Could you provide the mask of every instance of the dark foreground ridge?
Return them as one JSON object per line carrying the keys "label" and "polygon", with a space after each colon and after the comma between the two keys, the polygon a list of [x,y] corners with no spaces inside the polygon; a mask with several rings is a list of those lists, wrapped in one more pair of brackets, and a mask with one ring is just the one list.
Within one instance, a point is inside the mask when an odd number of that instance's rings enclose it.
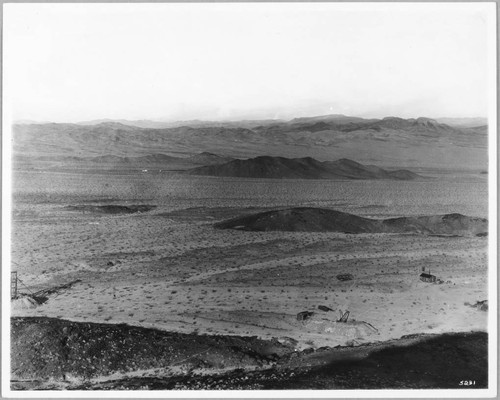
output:
{"label": "dark foreground ridge", "polygon": [[192,175],[199,175],[229,177],[260,178],[316,179],[377,179],[410,180],[423,177],[407,170],[390,171],[371,165],[364,165],[348,159],[322,162],[310,157],[292,159],[283,157],[260,156],[245,160],[233,160],[223,164],[206,166],[195,168],[187,172]]}
{"label": "dark foreground ridge", "polygon": [[[11,318],[12,390],[39,389],[125,390],[216,389],[332,389],[435,388],[487,388],[487,336],[485,332],[455,333],[436,335],[414,335],[395,340],[350,347],[312,349],[296,352],[290,344],[282,344],[277,340],[261,340],[254,337],[216,336],[174,333],[125,325],[74,322],[50,318]],[[474,381],[474,386],[460,386],[464,379]]]}
{"label": "dark foreground ridge", "polygon": [[430,216],[404,217],[381,220],[366,218],[351,214],[329,209],[302,207],[304,208],[293,208],[263,212],[231,219],[215,224],[216,229],[234,229],[250,231],[283,231],[340,232],[357,234],[362,233],[412,233],[436,235],[486,236],[488,228],[488,219],[470,217],[459,214],[451,214]]}

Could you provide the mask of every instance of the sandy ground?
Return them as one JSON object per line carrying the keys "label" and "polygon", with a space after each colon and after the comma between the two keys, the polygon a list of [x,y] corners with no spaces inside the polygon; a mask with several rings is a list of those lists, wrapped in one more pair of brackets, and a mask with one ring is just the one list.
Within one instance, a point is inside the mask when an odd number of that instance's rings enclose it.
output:
{"label": "sandy ground", "polygon": [[[382,341],[414,333],[436,333],[487,329],[487,314],[464,304],[487,299],[487,238],[435,237],[412,235],[374,234],[351,235],[335,233],[246,232],[214,229],[211,224],[221,218],[200,209],[192,219],[164,213],[159,209],[151,213],[111,216],[72,212],[52,203],[44,204],[17,204],[13,222],[12,251],[13,267],[29,290],[34,291],[80,279],[80,283],[49,298],[46,303],[36,308],[12,307],[12,316],[46,316],[81,321],[124,323],[173,331],[257,336],[267,339],[274,337],[290,337],[299,341],[298,348],[344,345],[355,339],[356,343]],[[296,321],[296,313],[307,310],[319,312],[317,317],[335,321],[339,311],[350,310],[351,319],[372,324],[379,331],[355,336],[344,331],[320,332],[313,326]],[[446,282],[440,285],[421,282],[418,278],[423,266]],[[341,282],[335,277],[341,273],[350,273],[355,278],[351,281]],[[317,310],[318,305],[330,306],[335,312],[325,313]],[[29,293],[28,289],[20,285],[21,292]]]}

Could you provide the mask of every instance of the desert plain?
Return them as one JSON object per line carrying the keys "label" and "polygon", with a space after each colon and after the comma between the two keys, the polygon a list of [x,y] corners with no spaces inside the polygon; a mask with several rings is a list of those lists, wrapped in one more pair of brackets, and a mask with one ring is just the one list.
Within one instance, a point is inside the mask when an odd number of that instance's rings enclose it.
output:
{"label": "desert plain", "polygon": [[[301,207],[333,210],[375,220],[403,217],[462,215],[488,221],[488,176],[484,167],[463,168],[434,165],[411,167],[412,179],[349,179],[252,178],[237,176],[203,176],[188,173],[194,163],[228,163],[209,152],[174,161],[163,155],[131,159],[107,156],[99,159],[18,156],[13,164],[12,269],[18,273],[18,298],[12,301],[11,317],[18,321],[24,318],[53,318],[57,320],[155,329],[170,333],[255,338],[281,344],[298,353],[385,343],[414,335],[435,335],[462,332],[487,332],[488,313],[476,304],[488,299],[488,235],[464,231],[443,234],[421,231],[383,233],[338,231],[220,229],[220,222],[264,212]],[[46,297],[36,304],[25,299],[45,290]],[[423,271],[435,275],[437,282],[424,282],[419,277]],[[208,366],[211,373],[225,371],[224,363]],[[30,375],[24,371],[14,375],[18,381]],[[337,321],[348,310],[348,324]],[[123,378],[139,372],[129,370],[118,375]],[[157,371],[147,370],[142,376],[158,376]],[[241,361],[237,368],[256,368]],[[391,169],[408,166],[401,161]],[[381,172],[374,166],[365,173]],[[299,314],[305,312],[310,317],[302,320]],[[310,158],[292,162],[311,163]],[[347,160],[347,166],[362,167]],[[21,360],[15,367],[23,371]]]}
{"label": "desert plain", "polygon": [[[92,196],[92,187],[85,188],[86,176],[50,173],[42,179],[50,179],[54,193],[29,193],[29,199],[38,196],[39,203],[15,201],[12,238],[14,247],[12,257],[21,280],[32,292],[80,279],[79,283],[34,309],[13,308],[13,316],[48,316],[83,321],[126,323],[182,332],[216,333],[257,336],[265,338],[290,336],[300,341],[300,348],[343,345],[354,338],[309,332],[297,319],[295,314],[324,305],[334,310],[351,311],[351,318],[371,323],[378,332],[363,338],[355,338],[358,342],[389,339],[412,333],[445,332],[486,328],[486,314],[465,305],[487,298],[487,237],[432,236],[413,234],[351,234],[323,232],[254,232],[215,229],[213,223],[232,217],[256,212],[270,207],[258,207],[263,199],[251,199],[252,193],[240,193],[241,184],[213,179],[217,196],[225,190],[227,199],[218,198],[215,205],[179,208],[180,198],[167,201],[162,198],[150,198],[148,190],[162,178],[165,186],[176,185],[178,179],[191,179],[168,174],[151,178],[145,174],[132,175],[131,180],[144,187],[142,197],[117,201],[111,198],[124,177],[111,175],[92,175],[92,180],[114,189]],[[130,214],[110,214],[67,210],[67,206],[75,203],[96,205],[117,204],[149,204],[157,206],[152,211]],[[423,267],[446,282],[439,286],[418,280]],[[371,204],[357,214],[383,216],[385,204]],[[60,198],[56,187],[66,188],[70,180],[76,193]],[[349,198],[333,200],[330,207],[337,209],[353,208],[334,204],[342,201],[351,204]],[[349,272],[355,279],[341,282],[335,276]],[[299,187],[298,182],[280,182],[291,189]],[[486,211],[478,196],[477,210]],[[265,196],[268,191],[260,190],[256,195]],[[241,198],[233,200],[228,191]],[[412,215],[411,205],[405,214]],[[27,179],[20,174],[17,179]]]}

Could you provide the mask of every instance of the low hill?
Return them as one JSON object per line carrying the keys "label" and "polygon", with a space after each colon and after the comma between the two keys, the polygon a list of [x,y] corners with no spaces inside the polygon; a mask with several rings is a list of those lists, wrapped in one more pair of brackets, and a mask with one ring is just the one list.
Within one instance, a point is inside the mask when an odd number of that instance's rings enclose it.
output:
{"label": "low hill", "polygon": [[208,166],[191,169],[187,172],[192,175],[200,175],[234,177],[257,178],[298,178],[309,179],[332,178],[338,177],[322,166],[322,163],[311,158],[290,159],[281,157],[260,156],[252,159],[244,160],[237,159],[221,165]]}
{"label": "low hill", "polygon": [[234,160],[233,158],[220,156],[216,154],[208,152],[201,152],[203,153],[196,154],[185,159],[196,164],[206,165],[210,165],[223,164]]}
{"label": "low hill", "polygon": [[383,221],[385,227],[391,231],[404,232],[410,232],[440,235],[457,235],[462,236],[475,235],[484,236],[488,231],[488,219],[470,217],[455,213],[453,214],[413,217],[406,217],[387,219]]}
{"label": "low hill", "polygon": [[134,157],[122,157],[114,155],[106,155],[93,157],[83,158],[78,159],[81,162],[90,162],[104,164],[124,164],[139,165],[162,164],[166,164],[174,162],[188,162],[187,160],[182,158],[170,156],[163,154],[158,153],[144,156]]}
{"label": "low hill", "polygon": [[311,157],[290,159],[283,157],[262,156],[245,160],[234,160],[224,164],[200,167],[189,170],[188,173],[192,175],[256,178],[320,179],[391,179],[408,180],[422,177],[410,171],[405,170],[389,171],[383,169],[375,166],[366,166],[351,160],[343,159],[331,162],[321,162]]}
{"label": "low hill", "polygon": [[389,171],[373,165],[364,165],[354,161],[346,158],[331,162],[325,162],[324,164],[329,169],[335,172],[335,174],[348,178],[355,179],[385,179],[408,180],[423,178],[423,177],[408,170],[401,170]]}
{"label": "low hill", "polygon": [[76,170],[81,171],[85,170],[92,171],[99,170],[112,171],[149,170],[160,170],[167,171],[171,170],[180,171],[202,166],[222,164],[234,159],[220,156],[212,153],[203,152],[189,157],[177,157],[159,153],[133,157],[108,154],[90,157],[50,155],[42,155],[35,157],[26,156],[18,153],[13,160],[17,169],[23,169],[42,168],[48,170]]}
{"label": "low hill", "polygon": [[328,209],[310,208],[290,208],[292,209],[277,210],[269,211],[245,216],[232,219],[218,223],[214,226],[221,229],[234,229],[252,231],[312,231],[319,232],[328,231],[339,232],[360,233],[379,232],[384,230],[383,224],[379,221],[369,219],[350,214]]}
{"label": "low hill", "polygon": [[124,157],[113,155],[107,155],[92,157],[81,158],[75,157],[65,157],[64,159],[68,161],[72,160],[73,161],[88,162],[110,164],[128,164],[141,166],[154,165],[167,165],[173,163],[181,163],[193,165],[207,165],[222,164],[233,160],[232,158],[219,156],[215,154],[207,152],[203,152],[189,157],[176,157],[158,153],[135,157]]}
{"label": "low hill", "polygon": [[366,218],[351,214],[329,209],[313,208],[290,208],[259,213],[231,219],[215,224],[216,229],[234,229],[250,231],[295,231],[360,233],[413,233],[437,235],[482,236],[486,234],[488,229],[488,223],[486,219],[470,217],[459,214],[452,214],[416,217],[406,217],[380,220]]}

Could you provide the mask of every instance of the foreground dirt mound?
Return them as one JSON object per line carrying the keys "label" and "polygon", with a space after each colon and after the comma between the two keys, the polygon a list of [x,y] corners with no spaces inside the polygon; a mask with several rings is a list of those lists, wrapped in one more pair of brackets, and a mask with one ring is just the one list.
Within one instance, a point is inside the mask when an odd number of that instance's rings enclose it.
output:
{"label": "foreground dirt mound", "polygon": [[293,351],[293,347],[287,346],[276,341],[266,341],[251,337],[223,336],[212,336],[174,333],[125,325],[100,324],[96,323],[81,323],[51,318],[40,318],[11,318],[11,329],[12,379],[17,380],[64,380],[69,377],[73,379],[87,379],[119,373],[175,366],[188,370],[192,368],[230,368],[258,366],[266,365],[281,356]]}
{"label": "foreground dirt mound", "polygon": [[156,206],[150,205],[131,205],[127,206],[121,205],[73,205],[65,207],[67,210],[93,213],[112,214],[131,214],[141,212],[145,212],[150,211],[156,208]]}
{"label": "foreground dirt mound", "polygon": [[[488,335],[483,332],[473,332],[423,336],[416,335],[412,338],[404,338],[394,341],[350,348],[324,349],[292,354],[284,358],[277,366],[264,370],[253,371],[237,370],[222,374],[204,375],[191,374],[164,379],[160,378],[149,378],[125,379],[95,384],[84,384],[78,389],[99,390],[132,390],[136,389],[149,390],[191,389],[216,390],[245,390],[342,389],[479,389],[488,387]],[[464,375],[470,385],[464,386]]]}
{"label": "foreground dirt mound", "polygon": [[[50,318],[11,318],[11,385],[13,390],[34,389],[62,389],[106,390],[205,389],[308,389],[458,388],[487,388],[488,356],[487,348],[488,336],[485,332],[458,333],[437,335],[414,335],[386,342],[378,342],[355,347],[308,349],[301,352],[294,351],[293,343],[285,344],[287,340],[260,340],[254,337],[216,336],[184,334],[120,325],[73,322]],[[474,386],[460,387],[464,377],[474,382]],[[165,368],[177,368],[166,375]]]}
{"label": "foreground dirt mound", "polygon": [[365,218],[351,214],[329,209],[311,208],[290,208],[259,213],[231,219],[215,224],[215,228],[226,229],[234,229],[252,231],[299,231],[322,232],[367,233],[409,233],[453,235],[465,236],[470,235],[484,236],[488,229],[488,219],[470,217],[459,214],[452,214],[432,216],[408,217],[380,220]]}

